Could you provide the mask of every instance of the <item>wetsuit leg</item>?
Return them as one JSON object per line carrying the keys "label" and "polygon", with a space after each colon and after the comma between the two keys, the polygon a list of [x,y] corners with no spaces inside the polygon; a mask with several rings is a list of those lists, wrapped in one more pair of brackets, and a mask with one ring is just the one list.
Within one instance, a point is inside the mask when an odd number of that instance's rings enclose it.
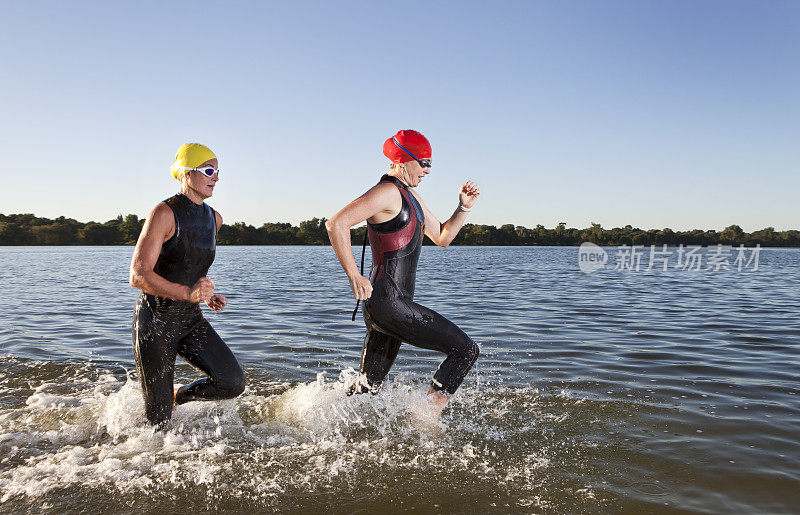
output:
{"label": "wetsuit leg", "polygon": [[[377,389],[384,380],[395,360],[402,342],[397,338],[381,332],[375,328],[368,325],[367,332],[362,353],[361,367],[361,371],[366,377],[368,383],[372,391],[376,393]],[[357,393],[363,393],[361,390]]]}
{"label": "wetsuit leg", "polygon": [[455,392],[479,356],[479,348],[459,327],[438,313],[406,298],[401,297],[382,305],[373,316],[383,332],[417,347],[438,351],[447,354],[447,358],[442,362],[434,376],[431,386],[438,391],[445,391],[451,395]]}
{"label": "wetsuit leg", "polygon": [[156,319],[143,296],[137,304],[134,315],[133,334],[134,353],[145,405],[145,414],[150,423],[157,426],[163,426],[171,417],[173,406],[173,386],[174,368],[177,344],[171,331],[166,330],[164,322]]}
{"label": "wetsuit leg", "polygon": [[245,377],[241,367],[229,348],[206,320],[202,318],[193,328],[189,334],[180,340],[178,344],[177,353],[190,364],[208,376],[181,387],[176,394],[175,400],[177,405],[196,400],[216,400],[233,398],[241,394],[245,388]]}

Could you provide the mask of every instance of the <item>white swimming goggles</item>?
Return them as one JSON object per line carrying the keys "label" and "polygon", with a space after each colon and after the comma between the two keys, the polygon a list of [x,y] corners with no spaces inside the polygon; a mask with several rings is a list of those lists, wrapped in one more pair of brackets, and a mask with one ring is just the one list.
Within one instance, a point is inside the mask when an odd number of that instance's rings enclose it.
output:
{"label": "white swimming goggles", "polygon": [[215,175],[219,176],[219,169],[209,166],[204,167],[200,168],[193,168],[181,166],[177,166],[178,170],[183,172],[194,171],[198,171],[202,173],[207,177],[211,177]]}

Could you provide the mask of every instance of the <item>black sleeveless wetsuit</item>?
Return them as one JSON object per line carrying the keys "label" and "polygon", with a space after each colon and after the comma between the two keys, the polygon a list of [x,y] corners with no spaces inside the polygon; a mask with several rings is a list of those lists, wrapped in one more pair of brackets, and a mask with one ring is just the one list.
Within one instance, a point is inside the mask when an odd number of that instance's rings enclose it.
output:
{"label": "black sleeveless wetsuit", "polygon": [[417,265],[424,235],[424,212],[406,185],[398,179],[387,174],[379,181],[393,183],[401,193],[402,207],[398,215],[388,221],[378,224],[368,223],[368,232],[373,259],[370,277],[373,287],[372,295],[364,304],[364,317],[367,329],[362,356],[361,368],[373,392],[382,383],[396,358],[401,343],[406,342],[412,345],[445,353],[447,357],[434,375],[431,387],[453,395],[478,357],[479,348],[461,329],[441,315],[413,301]]}
{"label": "black sleeveless wetsuit", "polygon": [[[244,373],[231,351],[203,316],[198,304],[150,295],[143,292],[138,299],[134,312],[133,335],[134,350],[139,378],[143,391],[147,419],[154,425],[161,425],[170,419],[173,407],[173,379],[176,354],[208,376],[180,388],[174,400],[179,404],[195,400],[211,400],[232,398],[243,392],[245,384]],[[202,277],[206,276],[215,257],[216,235],[216,220],[214,210],[204,203],[197,205],[181,193],[164,201],[172,210],[175,220],[175,233],[162,246],[154,271],[169,281],[191,287]]]}

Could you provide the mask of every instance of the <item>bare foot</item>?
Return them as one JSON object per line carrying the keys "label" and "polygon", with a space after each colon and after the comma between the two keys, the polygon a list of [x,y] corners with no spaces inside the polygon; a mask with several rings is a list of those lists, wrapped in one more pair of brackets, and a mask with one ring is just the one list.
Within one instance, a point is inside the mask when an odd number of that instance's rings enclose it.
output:
{"label": "bare foot", "polygon": [[443,392],[437,391],[431,388],[426,399],[423,403],[424,404],[411,411],[411,424],[417,429],[421,431],[440,433],[444,431],[444,426],[440,420],[441,412],[449,400],[449,396]]}
{"label": "bare foot", "polygon": [[442,411],[450,399],[450,396],[444,392],[435,390],[430,386],[428,393],[428,399],[431,405],[432,409],[435,413],[436,418],[440,417]]}

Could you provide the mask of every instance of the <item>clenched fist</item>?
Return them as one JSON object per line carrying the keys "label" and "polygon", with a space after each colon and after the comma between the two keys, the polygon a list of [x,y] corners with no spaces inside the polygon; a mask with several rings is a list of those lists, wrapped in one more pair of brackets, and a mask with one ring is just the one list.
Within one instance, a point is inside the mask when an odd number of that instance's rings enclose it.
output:
{"label": "clenched fist", "polygon": [[214,284],[210,277],[205,276],[200,278],[190,289],[188,301],[196,304],[205,301],[209,301],[212,297],[215,285]]}
{"label": "clenched fist", "polygon": [[371,296],[372,290],[372,285],[369,279],[359,274],[357,274],[350,278],[350,284],[355,298],[359,300],[366,300]]}
{"label": "clenched fist", "polygon": [[215,311],[220,311],[224,308],[227,303],[227,298],[221,295],[217,294],[213,294],[210,299],[206,301],[207,306]]}

